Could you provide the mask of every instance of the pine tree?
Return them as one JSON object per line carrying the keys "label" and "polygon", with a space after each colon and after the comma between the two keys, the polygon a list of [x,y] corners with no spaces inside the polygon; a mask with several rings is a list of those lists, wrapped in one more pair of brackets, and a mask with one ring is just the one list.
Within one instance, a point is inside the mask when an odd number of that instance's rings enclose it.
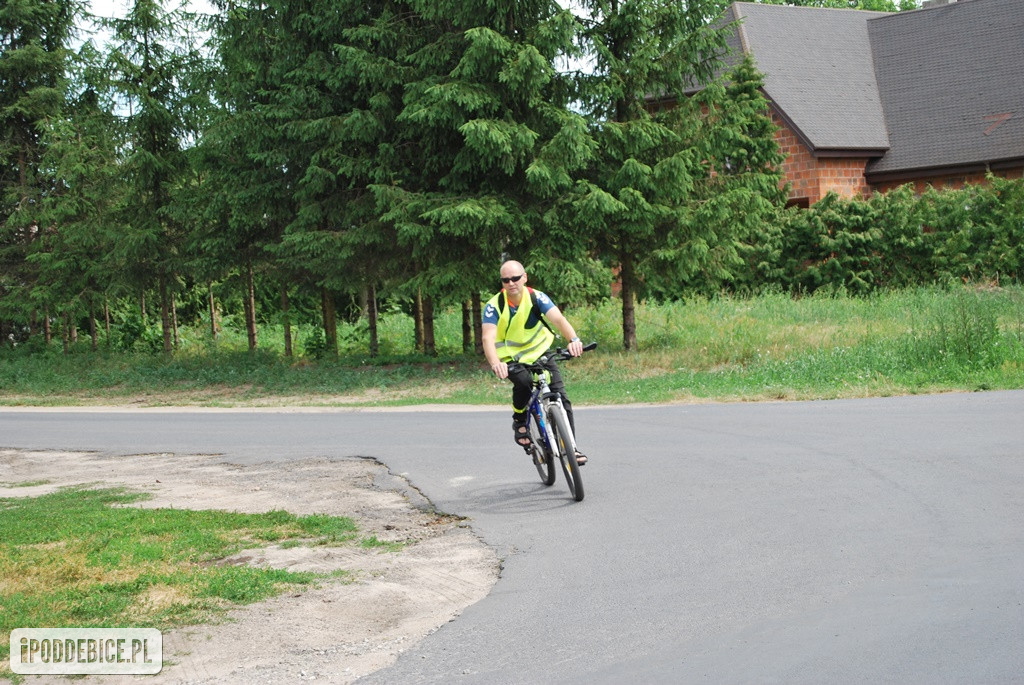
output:
{"label": "pine tree", "polygon": [[174,294],[183,265],[182,251],[190,228],[175,220],[172,204],[174,189],[192,175],[184,149],[194,138],[200,125],[197,116],[205,116],[208,106],[208,94],[197,86],[209,69],[196,46],[196,17],[181,10],[165,11],[160,0],[135,0],[126,18],[106,20],[113,32],[113,45],[108,56],[109,89],[114,98],[128,148],[122,169],[131,191],[120,211],[125,232],[115,248],[139,290],[156,285],[160,304],[164,352],[169,355],[173,349],[174,324],[172,316]]}
{"label": "pine tree", "polygon": [[241,293],[250,350],[257,346],[255,280],[265,273],[275,274],[286,290],[288,281],[301,276],[303,269],[274,259],[268,251],[278,244],[285,227],[294,215],[293,192],[297,171],[283,127],[269,117],[270,92],[280,86],[273,68],[279,58],[275,50],[287,40],[280,27],[281,6],[255,1],[219,0],[213,31],[218,66],[212,85],[218,105],[196,148],[196,167],[200,173],[195,193],[203,212],[190,237],[191,266],[197,280],[212,289],[214,282],[237,283]]}
{"label": "pine tree", "polygon": [[10,0],[0,5],[0,320],[8,318],[23,326],[32,323],[38,315],[32,311],[32,302],[42,303],[44,312],[50,293],[33,291],[38,273],[26,260],[35,243],[47,228],[41,215],[41,202],[50,189],[54,178],[39,166],[45,150],[41,140],[42,124],[49,118],[60,118],[66,106],[68,90],[67,73],[71,56],[69,47],[77,21],[84,11],[80,0],[59,0],[41,3],[36,0]]}
{"label": "pine tree", "polygon": [[[727,238],[692,220],[700,175],[706,173],[700,151],[690,143],[700,125],[696,113],[683,97],[689,87],[709,82],[724,48],[727,27],[715,26],[709,22],[722,14],[725,3],[720,0],[693,0],[684,4],[667,0],[585,0],[584,39],[592,57],[592,73],[580,76],[580,103],[591,119],[599,149],[595,160],[562,214],[617,271],[621,284],[623,344],[627,350],[636,349],[635,300],[647,273],[665,261],[667,248],[682,270],[695,274],[705,265],[711,246]],[[658,110],[658,101],[676,101],[688,116]]]}
{"label": "pine tree", "polygon": [[399,244],[408,249],[416,272],[408,284],[411,291],[458,302],[479,293],[481,283],[491,283],[504,253],[522,259],[538,246],[548,245],[545,215],[561,194],[572,188],[573,172],[588,160],[592,146],[583,118],[565,108],[566,91],[553,65],[557,58],[573,51],[574,23],[571,14],[549,1],[442,2],[411,0],[409,4],[419,18],[421,47],[409,56],[414,75],[406,87],[403,109],[397,119],[402,138],[398,172],[390,182],[372,186],[386,211],[383,219],[394,224]]}
{"label": "pine tree", "polygon": [[684,288],[711,294],[722,288],[752,285],[756,273],[759,249],[776,210],[784,205],[788,195],[780,169],[784,159],[775,140],[776,127],[771,120],[767,101],[761,92],[763,78],[748,55],[722,79],[710,83],[686,103],[698,124],[689,143],[698,152],[702,166],[693,190],[689,223],[703,227],[710,239],[699,241],[699,253],[687,252],[685,243],[681,255],[664,248],[658,251],[661,278],[668,276],[674,289]]}

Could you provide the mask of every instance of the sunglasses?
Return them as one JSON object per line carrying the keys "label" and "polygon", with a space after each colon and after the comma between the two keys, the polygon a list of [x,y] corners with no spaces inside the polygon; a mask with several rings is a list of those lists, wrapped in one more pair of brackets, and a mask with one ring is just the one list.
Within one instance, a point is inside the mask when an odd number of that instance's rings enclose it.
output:
{"label": "sunglasses", "polygon": [[509,282],[515,283],[519,281],[525,274],[525,273],[510,277],[501,277],[500,279],[502,283],[511,283]]}

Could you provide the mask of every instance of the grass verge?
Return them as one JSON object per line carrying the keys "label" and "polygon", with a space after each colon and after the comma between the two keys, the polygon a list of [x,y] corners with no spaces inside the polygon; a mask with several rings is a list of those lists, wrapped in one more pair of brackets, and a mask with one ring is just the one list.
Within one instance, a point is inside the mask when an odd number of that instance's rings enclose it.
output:
{"label": "grass verge", "polygon": [[9,677],[9,639],[12,629],[38,627],[147,627],[163,629],[215,620],[225,609],[262,600],[290,588],[301,588],[345,574],[321,574],[218,563],[240,550],[280,543],[381,545],[374,537],[359,541],[356,523],[350,518],[321,515],[298,516],[282,511],[248,514],[219,511],[140,508],[129,506],[148,498],[147,494],[112,488],[71,487],[36,497],[0,498],[0,656],[0,678]]}
{"label": "grass verge", "polygon": [[[637,309],[638,351],[622,350],[620,302],[566,312],[583,338],[600,342],[598,351],[565,365],[573,401],[580,405],[643,402],[741,401],[777,399],[821,399],[951,391],[1024,388],[1024,288],[981,288],[964,286],[949,289],[927,288],[856,297],[833,293],[799,298],[771,293],[749,298],[725,297],[642,304]],[[262,349],[254,353],[238,348],[231,335],[203,342],[195,329],[182,334],[182,348],[169,360],[158,354],[91,351],[85,342],[63,355],[56,344],[47,349],[0,350],[0,405],[271,406],[378,406],[444,403],[505,405],[510,388],[491,375],[477,354],[461,354],[461,315],[454,309],[437,316],[438,358],[411,355],[368,358],[358,335],[344,334],[340,359],[286,358],[275,347],[280,331],[269,325],[261,330]],[[404,346],[414,324],[394,311],[382,323],[382,349],[393,350]]]}

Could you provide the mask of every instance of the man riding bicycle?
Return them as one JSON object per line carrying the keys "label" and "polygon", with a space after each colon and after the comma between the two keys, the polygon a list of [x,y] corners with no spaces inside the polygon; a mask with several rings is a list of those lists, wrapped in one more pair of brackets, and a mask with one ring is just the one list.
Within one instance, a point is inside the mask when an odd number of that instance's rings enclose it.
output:
{"label": "man riding bicycle", "polygon": [[[556,337],[548,322],[554,325],[568,343],[567,350],[574,357],[582,354],[583,345],[572,326],[546,294],[527,287],[528,278],[524,267],[519,262],[510,260],[501,265],[500,272],[502,290],[487,302],[482,318],[482,343],[485,356],[492,370],[499,379],[509,378],[513,384],[513,427],[515,443],[530,451],[531,441],[528,428],[528,405],[531,394],[531,374],[524,370],[509,375],[508,362],[534,363],[546,353]],[[545,365],[550,375],[550,389],[560,395],[572,430],[575,435],[573,412],[556,362],[550,358]],[[577,450],[577,464],[586,464],[587,457]]]}

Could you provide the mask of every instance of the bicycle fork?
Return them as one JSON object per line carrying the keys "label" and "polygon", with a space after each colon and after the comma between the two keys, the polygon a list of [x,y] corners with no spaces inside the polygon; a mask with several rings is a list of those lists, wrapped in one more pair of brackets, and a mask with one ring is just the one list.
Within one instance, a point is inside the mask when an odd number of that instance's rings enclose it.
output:
{"label": "bicycle fork", "polygon": [[536,403],[537,411],[537,420],[541,430],[545,444],[549,452],[554,455],[558,454],[556,439],[552,428],[548,421],[549,411],[548,411],[552,404],[562,405],[561,398],[558,394],[551,391],[546,383],[542,383],[538,391]]}

